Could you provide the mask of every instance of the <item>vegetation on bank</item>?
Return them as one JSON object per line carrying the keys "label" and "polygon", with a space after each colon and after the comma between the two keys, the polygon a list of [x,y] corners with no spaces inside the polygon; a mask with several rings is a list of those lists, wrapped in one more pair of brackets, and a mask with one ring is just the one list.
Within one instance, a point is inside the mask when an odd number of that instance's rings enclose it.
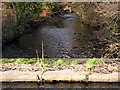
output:
{"label": "vegetation on bank", "polygon": [[[24,64],[38,64],[38,62],[36,58],[2,58],[1,60],[0,58],[0,63],[11,63]],[[43,62],[48,65],[53,66],[67,65],[76,65],[77,63],[77,61],[75,59],[71,60],[64,59],[66,60],[62,59],[53,59],[45,58]],[[40,62],[39,64],[41,64]]]}
{"label": "vegetation on bank", "polygon": [[[49,59],[43,58],[45,59],[41,58],[43,59],[39,58],[41,60],[39,63],[38,60],[35,58],[2,58],[4,59],[0,59],[0,63],[4,63],[2,64],[6,63],[10,63],[23,64],[27,64],[40,65],[41,67],[41,74],[40,78],[42,79],[42,75],[43,75],[45,71],[46,73],[46,68],[50,66],[57,66],[72,65],[77,65],[78,64],[77,60],[73,59],[74,60],[60,59]],[[88,59],[86,62],[87,75],[90,75],[92,73],[93,69],[94,66],[98,64],[102,64],[102,61],[98,59],[92,58],[94,59]]]}
{"label": "vegetation on bank", "polygon": [[41,61],[38,65],[37,60],[36,58],[12,58],[10,59],[6,58],[2,58],[4,59],[0,59],[0,62],[2,62],[1,67],[1,71],[17,70],[20,71],[31,71],[29,72],[33,71],[33,72],[37,71],[41,71],[40,77],[38,76],[41,80],[43,75],[46,71],[67,70],[65,69],[69,70],[68,69],[72,70],[76,72],[83,72],[84,70],[86,77],[86,81],[88,78],[88,76],[95,72],[98,73],[108,74],[109,73],[118,72],[120,71],[118,67],[119,65],[118,66],[119,60],[118,62],[116,61],[110,61],[104,62],[100,59],[95,58],[91,59],[86,59],[86,61],[82,62],[76,59],[47,59],[45,58],[43,62],[44,62],[44,68],[41,63]]}
{"label": "vegetation on bank", "polygon": [[88,59],[86,62],[86,67],[88,71],[87,74],[90,75],[92,73],[93,69],[94,66],[98,64],[102,64],[103,62],[101,60],[93,58],[94,59]]}
{"label": "vegetation on bank", "polygon": [[[28,2],[11,2],[9,3],[5,3],[7,6],[8,7],[13,9],[16,17],[17,23],[17,25],[23,25],[27,20],[32,19],[37,19],[37,20],[41,19],[42,16],[41,15],[43,9],[48,10],[50,10],[54,8],[54,3],[40,2],[32,2],[34,3]],[[48,12],[47,14],[49,14]]]}
{"label": "vegetation on bank", "polygon": [[[98,65],[94,64],[98,62],[98,60],[94,59],[90,59],[92,60],[88,60],[87,64],[94,65],[94,66],[91,71],[90,73],[85,70],[87,70],[84,64],[70,65],[54,66],[47,67],[44,73],[42,74],[41,75],[42,68],[40,66],[36,65],[26,64],[28,65],[24,64],[8,63],[6,63],[2,64],[1,68],[0,68],[2,73],[4,73],[4,77],[3,81],[10,80],[8,81],[13,81],[14,83],[15,78],[18,78],[17,79],[17,81],[21,80],[24,81],[28,81],[32,80],[32,81],[34,80],[38,82],[39,85],[41,81],[42,82],[44,83],[48,81],[49,83],[49,81],[54,83],[56,81],[60,82],[61,80],[66,82],[66,81],[70,82],[77,81],[87,82],[87,83],[93,79],[92,81],[97,82],[101,81],[101,82],[105,81],[106,82],[118,82],[118,74],[120,71],[118,67],[117,63],[105,64],[100,64]],[[15,74],[14,76],[19,76],[17,77],[11,78],[12,77],[8,77],[8,71],[10,75],[10,72]],[[23,74],[22,74],[18,72],[23,72]],[[97,80],[96,76],[97,74],[98,78]],[[108,77],[109,74],[112,77]],[[16,72],[17,70],[17,75],[14,72]],[[20,75],[24,75],[24,77],[23,77]],[[30,76],[30,77],[27,76],[31,75]],[[26,79],[25,77],[26,74]],[[69,77],[68,75],[69,73]]]}
{"label": "vegetation on bank", "polygon": [[[2,38],[3,44],[13,40],[14,39],[27,32],[32,31],[35,27],[36,29],[36,26],[33,21],[38,19],[38,21],[43,20],[43,18],[48,16],[50,15],[52,10],[54,7],[54,3],[40,2],[32,2],[34,3],[28,2],[6,2],[2,3],[2,23],[3,23],[2,25],[3,39]],[[29,19],[30,20],[33,22],[30,22],[31,23],[33,24],[29,24],[29,23]],[[41,25],[36,24],[38,25],[37,28]],[[46,11],[43,11],[44,10]]]}
{"label": "vegetation on bank", "polygon": [[87,3],[89,2],[84,2],[82,3],[74,3],[73,8],[75,10],[76,14],[80,16],[82,22],[85,24],[89,25],[89,26],[94,28],[96,31],[97,29],[96,36],[100,38],[98,39],[102,42],[105,42],[106,44],[106,46],[104,52],[103,52],[101,57],[104,58],[120,58],[120,53],[119,49],[120,45],[119,40],[120,42],[119,22],[120,24],[119,11],[119,2],[98,2],[100,3],[96,2],[97,3],[93,2]]}

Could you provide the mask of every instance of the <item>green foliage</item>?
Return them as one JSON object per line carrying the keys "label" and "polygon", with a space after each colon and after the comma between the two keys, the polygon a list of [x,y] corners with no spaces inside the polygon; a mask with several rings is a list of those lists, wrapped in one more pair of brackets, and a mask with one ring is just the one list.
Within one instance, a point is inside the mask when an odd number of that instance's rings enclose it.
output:
{"label": "green foliage", "polygon": [[63,60],[62,59],[58,59],[58,60],[54,62],[54,65],[58,66],[63,65],[65,64]]}
{"label": "green foliage", "polygon": [[36,58],[2,58],[1,60],[0,58],[0,63],[12,63],[25,64],[34,64],[39,65],[40,63],[40,65],[44,67],[50,65],[48,66],[52,66],[56,65],[54,66],[65,65],[76,65],[77,63],[77,61],[75,60],[70,60],[64,59],[66,60],[60,59],[50,59],[44,58],[44,61],[41,57],[40,60],[39,64],[38,61],[37,62]]}
{"label": "green foliage", "polygon": [[103,63],[101,61],[95,58],[91,59],[88,59],[86,62],[86,68],[91,68],[95,65]]}
{"label": "green foliage", "polygon": [[36,59],[34,58],[29,59],[27,58],[18,58],[18,60],[17,58],[15,62],[19,64],[32,64],[36,63]]}
{"label": "green foliage", "polygon": [[8,58],[10,59],[6,58],[1,58],[0,61],[0,63],[10,63],[15,62],[15,59],[13,58]]}
{"label": "green foliage", "polygon": [[76,60],[72,60],[71,62],[70,60],[70,65],[76,65],[77,63],[77,61]]}
{"label": "green foliage", "polygon": [[20,25],[25,25],[23,24],[27,21],[26,20],[30,19],[34,16],[38,17],[37,18],[37,19],[41,19],[41,18],[40,14],[43,8],[50,9],[54,8],[54,6],[55,4],[51,2],[52,3],[44,2],[12,2],[11,5],[12,5],[16,15],[17,19],[17,24]]}
{"label": "green foliage", "polygon": [[77,61],[75,60],[67,60],[59,59],[55,61],[54,62],[53,67],[55,64],[55,66],[68,65],[76,65],[77,63]]}
{"label": "green foliage", "polygon": [[16,2],[18,3],[14,3],[15,11],[16,9],[16,14],[18,22],[18,25],[24,24],[25,21],[29,19],[35,14],[40,13],[42,8],[42,3],[32,2],[33,3],[29,2]]}
{"label": "green foliage", "polygon": [[86,67],[88,70],[87,74],[90,75],[92,73],[92,69],[94,65],[101,64],[102,64],[102,61],[99,60],[95,58],[91,59],[88,59],[86,62]]}
{"label": "green foliage", "polygon": [[44,73],[45,71],[46,73],[46,68],[47,64],[45,64],[44,59],[41,59],[41,60],[40,64],[42,68],[40,69],[42,69],[41,72],[41,79],[42,81],[42,77]]}
{"label": "green foliage", "polygon": [[15,62],[13,63],[24,64],[35,64],[36,63],[36,59],[34,58],[2,58],[1,60],[0,58],[0,62],[3,63],[12,63]]}

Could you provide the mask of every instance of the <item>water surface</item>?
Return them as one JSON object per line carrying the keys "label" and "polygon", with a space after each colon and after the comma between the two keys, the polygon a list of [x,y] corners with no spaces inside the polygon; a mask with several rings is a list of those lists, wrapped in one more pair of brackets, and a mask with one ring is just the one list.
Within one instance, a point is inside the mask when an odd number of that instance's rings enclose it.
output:
{"label": "water surface", "polygon": [[80,18],[73,14],[66,14],[61,17],[63,18],[54,18],[55,24],[48,23],[41,28],[40,28],[22,36],[18,40],[7,46],[3,49],[3,57],[36,57],[36,49],[39,53],[40,58],[41,57],[41,53],[42,41],[43,41],[44,52],[44,56],[47,58],[81,58],[100,57],[100,55],[97,55],[98,52],[96,48],[95,47],[98,42],[95,35],[94,36],[93,30],[89,27],[81,23]]}
{"label": "water surface", "polygon": [[119,83],[87,83],[89,84],[81,83],[56,83],[52,84],[46,83],[37,85],[39,84],[37,83],[2,83],[2,88],[4,88],[4,90],[7,90],[7,88],[13,88],[13,89],[14,90],[14,88],[26,88],[27,89],[28,88],[29,89],[34,88],[32,89],[43,88],[70,88],[65,90],[71,90],[71,89],[75,90],[73,89],[77,90],[74,88],[80,88],[80,89],[84,88],[85,90],[89,90],[89,88],[92,88],[92,90],[95,88],[103,88],[103,90],[105,89],[108,90],[114,88],[114,90],[117,88],[120,88]]}

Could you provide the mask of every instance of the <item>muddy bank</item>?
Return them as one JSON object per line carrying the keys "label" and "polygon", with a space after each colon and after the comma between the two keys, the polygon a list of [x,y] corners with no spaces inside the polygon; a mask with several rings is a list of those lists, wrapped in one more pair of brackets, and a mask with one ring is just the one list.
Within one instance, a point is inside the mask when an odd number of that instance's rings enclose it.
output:
{"label": "muddy bank", "polygon": [[16,21],[16,17],[14,12],[13,9],[12,9],[8,7],[7,8],[7,4],[6,6],[3,2],[2,5],[3,8],[2,13],[2,44],[6,43],[8,41],[12,40],[14,38],[15,34],[15,30],[13,30],[14,25],[15,27]]}
{"label": "muddy bank", "polygon": [[120,46],[120,40],[119,36],[120,38],[119,25],[119,19],[120,21],[119,14],[119,2],[101,2],[97,3],[93,2],[90,3],[84,2],[82,3],[74,3],[72,7],[75,13],[79,16],[80,16],[81,21],[85,24],[95,29],[96,30],[95,34],[100,38],[98,39],[102,41],[100,42],[107,42],[106,45],[105,50],[102,56],[102,57],[107,58],[120,58],[120,50],[119,52]]}
{"label": "muddy bank", "polygon": [[90,3],[86,2],[80,3],[82,2],[76,2],[78,3],[73,3],[71,8],[79,17],[80,15],[80,18],[84,24],[90,25],[90,26],[95,28],[99,30],[102,29],[106,28],[108,23],[109,23],[110,20],[111,22],[112,17],[115,15],[116,18],[113,18],[117,20],[119,8],[118,6],[118,2],[112,2],[114,3],[106,2],[102,2],[98,3],[92,2]]}
{"label": "muddy bank", "polygon": [[[7,44],[9,44],[13,41],[16,40],[21,36],[38,28],[38,27],[40,28],[45,21],[44,22],[44,18],[43,18],[39,20],[33,19],[29,19],[24,22],[24,21],[20,23],[24,23],[22,24],[18,24],[19,19],[17,17],[18,12],[17,14],[15,10],[12,5],[13,4],[7,3],[2,3],[2,11],[1,9],[2,15],[2,42],[3,46]],[[24,15],[24,12],[23,13]]]}
{"label": "muddy bank", "polygon": [[17,25],[17,21],[15,12],[12,8],[7,6],[3,3],[1,4],[3,4],[2,17],[2,43],[3,45],[8,44],[12,41],[15,40],[16,40],[22,35],[29,32],[34,30],[35,29],[36,29],[41,26],[41,25],[44,21],[45,20],[38,21],[32,20],[28,20],[23,26],[19,26]]}
{"label": "muddy bank", "polygon": [[[57,26],[58,22],[57,24],[55,20],[54,22],[54,17],[52,18],[51,16],[57,15],[61,13],[64,13],[62,9],[60,10],[62,11],[58,11],[58,9],[53,10],[53,11],[49,8],[50,9],[46,9],[46,16],[41,16],[42,14],[42,10],[41,12],[38,10],[39,13],[34,12],[34,15],[30,18],[28,19],[26,15],[26,17],[24,16],[25,12],[23,11],[19,16],[19,12],[15,8],[14,3],[2,3],[2,10],[1,8],[2,15],[1,13],[2,17],[1,16],[2,20],[1,18],[2,22],[2,44],[5,45],[11,43],[11,41],[17,40],[19,37],[25,34],[33,31],[49,23],[56,23]],[[20,17],[21,14],[23,14],[23,17],[19,18],[17,17]],[[19,21],[22,19],[24,21]],[[29,8],[31,8],[30,6]],[[41,7],[40,9],[42,9]],[[23,7],[24,9],[24,6]]]}

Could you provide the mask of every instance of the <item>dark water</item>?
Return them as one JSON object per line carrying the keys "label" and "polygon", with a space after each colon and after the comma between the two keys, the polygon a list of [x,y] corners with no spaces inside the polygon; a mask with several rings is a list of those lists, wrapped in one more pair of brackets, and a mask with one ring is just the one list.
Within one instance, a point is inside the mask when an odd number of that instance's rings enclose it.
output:
{"label": "dark water", "polygon": [[43,25],[43,27],[33,31],[30,33],[24,35],[16,41],[9,45],[5,46],[5,47],[3,50],[3,57],[36,57],[36,50],[38,50],[39,54],[40,57],[41,55],[41,47],[42,41],[43,39],[44,52],[44,56],[47,58],[82,58],[99,57],[101,56],[97,53],[99,52],[96,47],[96,46],[98,43],[98,42],[95,35],[92,33],[95,31],[86,26],[81,23],[79,18],[73,14],[65,14],[61,20],[57,18],[53,18],[55,19],[55,24],[48,23],[47,25]]}
{"label": "dark water", "polygon": [[[119,90],[117,88],[120,88],[119,83],[90,83],[86,84],[82,83],[59,83],[51,84],[47,83],[39,85],[36,83],[2,83],[2,87],[0,87],[5,89],[3,90],[7,90],[7,88],[14,88],[12,89],[17,88],[27,88],[25,89],[29,88],[28,89],[34,88],[32,89],[43,88],[73,88],[73,89],[74,90],[74,88],[86,88],[85,90],[87,90],[88,87],[88,89],[89,90],[91,90],[89,88],[101,88],[109,90],[107,89],[109,88],[116,88],[114,90]],[[70,89],[65,89],[68,90],[72,90]],[[110,89],[112,90],[114,89]]]}

